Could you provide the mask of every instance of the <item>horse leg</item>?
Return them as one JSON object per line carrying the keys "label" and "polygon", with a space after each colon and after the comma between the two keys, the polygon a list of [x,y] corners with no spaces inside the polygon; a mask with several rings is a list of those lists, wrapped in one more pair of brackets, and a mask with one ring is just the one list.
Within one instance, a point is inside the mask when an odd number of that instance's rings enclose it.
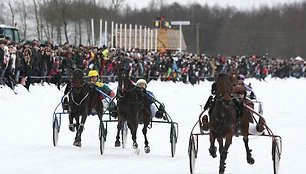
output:
{"label": "horse leg", "polygon": [[84,116],[84,114],[81,119],[81,123],[79,125],[78,123],[76,136],[75,138],[74,145],[79,147],[83,146],[81,144],[81,135],[84,129],[84,125],[87,117],[87,115]]}
{"label": "horse leg", "polygon": [[117,129],[116,141],[115,142],[115,147],[120,147],[121,143],[120,142],[120,132],[123,128],[123,122],[120,120],[118,120]]}
{"label": "horse leg", "polygon": [[[225,170],[226,166],[225,167],[226,163],[225,162],[227,157],[228,151],[229,148],[232,143],[232,138],[233,134],[227,134],[226,137],[225,144],[223,148],[222,149],[221,151],[219,148],[220,152],[220,159],[219,170],[219,174],[223,174]],[[223,142],[222,138],[218,138],[219,145],[221,146],[221,143],[223,146]]]}
{"label": "horse leg", "polygon": [[132,137],[133,143],[133,147],[134,149],[138,149],[137,138],[137,132],[138,124],[137,122],[133,122],[133,123],[128,122],[128,126],[130,130]]}
{"label": "horse leg", "polygon": [[217,157],[215,144],[215,140],[216,138],[214,133],[212,131],[210,134],[210,145],[209,152],[212,157],[215,158]]}
{"label": "horse leg", "polygon": [[217,139],[219,146],[219,154],[221,155],[222,152],[224,147],[223,142],[223,138],[222,137],[218,137]]}
{"label": "horse leg", "polygon": [[246,115],[250,113],[249,111],[244,110],[244,114],[245,113],[241,119],[241,134],[242,134],[245,147],[247,158],[247,162],[250,164],[254,164],[255,161],[253,157],[252,156],[251,151],[252,151],[249,147],[248,143],[249,139],[248,140],[249,130],[249,121],[248,119],[249,115]]}
{"label": "horse leg", "polygon": [[254,158],[252,156],[251,151],[253,151],[249,148],[248,141],[248,137],[246,136],[244,137],[243,138],[243,139],[246,151],[247,157],[247,162],[250,164],[254,164],[255,162]]}
{"label": "horse leg", "polygon": [[73,132],[75,131],[75,125],[73,123],[73,119],[74,117],[72,113],[69,113],[69,123],[68,127],[69,125],[69,130]]}
{"label": "horse leg", "polygon": [[137,133],[138,123],[136,122],[132,123],[134,124],[130,124],[130,126],[129,126],[131,131],[133,143],[133,147],[134,149],[138,149],[137,138]]}
{"label": "horse leg", "polygon": [[150,152],[150,148],[148,144],[149,144],[148,140],[147,139],[147,128],[148,124],[144,124],[144,126],[142,130],[144,136],[145,142],[144,141],[145,145],[144,149],[145,153],[149,153]]}

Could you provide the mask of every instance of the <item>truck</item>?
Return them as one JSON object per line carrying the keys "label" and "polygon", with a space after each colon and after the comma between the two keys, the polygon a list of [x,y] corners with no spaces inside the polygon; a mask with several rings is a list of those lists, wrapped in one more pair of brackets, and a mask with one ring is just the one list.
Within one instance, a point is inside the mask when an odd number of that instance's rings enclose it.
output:
{"label": "truck", "polygon": [[19,33],[19,29],[15,27],[5,25],[1,24],[0,25],[0,40],[3,39],[9,38],[12,42],[18,43],[21,42],[20,34]]}

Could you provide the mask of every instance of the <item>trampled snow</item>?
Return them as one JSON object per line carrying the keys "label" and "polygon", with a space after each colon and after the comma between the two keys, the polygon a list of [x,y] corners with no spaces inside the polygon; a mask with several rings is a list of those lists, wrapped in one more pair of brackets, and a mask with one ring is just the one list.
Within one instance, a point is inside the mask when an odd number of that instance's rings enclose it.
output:
{"label": "trampled snow", "polygon": [[[104,155],[100,155],[98,133],[99,122],[97,116],[89,116],[85,124],[85,129],[82,136],[82,147],[76,147],[72,145],[75,134],[69,131],[67,115],[62,116],[62,123],[59,135],[58,145],[54,147],[52,141],[52,119],[54,110],[63,95],[63,89],[59,90],[53,85],[46,85],[36,84],[30,87],[29,92],[21,86],[16,87],[17,95],[8,87],[0,87],[0,107],[1,113],[0,118],[1,122],[0,131],[0,174],[64,174],[68,173],[81,174],[87,173],[92,174],[104,173],[119,174],[125,173],[144,174],[185,174],[189,173],[188,143],[191,129],[196,122],[201,111],[200,105],[205,103],[210,94],[211,82],[202,82],[198,85],[168,82],[153,81],[148,84],[148,89],[153,91],[158,100],[166,105],[166,110],[173,120],[179,124],[179,132],[175,157],[171,157],[170,138],[170,124],[154,123],[152,129],[148,130],[148,137],[151,149],[149,154],[144,154],[143,147],[142,124],[138,129],[138,142],[140,149],[140,154],[136,155],[133,150],[131,136],[128,137],[128,145],[126,149],[114,147],[116,128],[116,123],[109,123]],[[283,148],[280,165],[280,171],[284,174],[305,172],[304,158],[306,154],[305,126],[306,118],[305,110],[306,86],[306,79],[274,79],[268,78],[264,83],[253,79],[246,79],[247,83],[251,82],[256,95],[264,104],[264,116],[268,125],[275,135],[281,135]],[[249,165],[246,161],[246,156],[242,137],[235,137],[229,150],[225,173],[230,174],[269,174],[273,173],[273,166],[271,153],[272,147],[272,138],[257,136],[251,136],[249,143],[255,161],[255,165]],[[208,136],[200,136],[199,141],[199,151],[195,166],[195,173],[208,174],[218,173],[219,157],[213,158],[208,154],[209,142]],[[116,83],[109,84],[112,89],[116,88]]]}

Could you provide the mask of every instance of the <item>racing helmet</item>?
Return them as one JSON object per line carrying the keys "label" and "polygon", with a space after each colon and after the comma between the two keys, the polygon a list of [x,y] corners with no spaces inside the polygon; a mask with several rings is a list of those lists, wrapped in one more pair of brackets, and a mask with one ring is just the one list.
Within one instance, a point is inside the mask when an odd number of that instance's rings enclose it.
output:
{"label": "racing helmet", "polygon": [[146,80],[142,79],[138,79],[140,80],[137,80],[136,85],[139,86],[142,84],[146,84],[144,85],[147,86],[147,84]]}
{"label": "racing helmet", "polygon": [[238,77],[240,78],[238,79],[244,81],[245,80],[245,76],[242,74],[241,73]]}
{"label": "racing helmet", "polygon": [[88,74],[88,77],[92,77],[99,76],[98,71],[94,70],[90,70]]}

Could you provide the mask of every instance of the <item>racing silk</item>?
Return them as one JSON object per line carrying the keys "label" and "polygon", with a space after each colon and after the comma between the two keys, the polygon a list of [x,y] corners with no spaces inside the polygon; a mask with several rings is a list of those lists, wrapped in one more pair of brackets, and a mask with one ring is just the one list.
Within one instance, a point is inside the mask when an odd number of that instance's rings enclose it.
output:
{"label": "racing silk", "polygon": [[154,96],[153,92],[149,91],[146,91],[147,96],[147,100],[148,99],[150,103],[154,103],[156,101],[156,97]]}
{"label": "racing silk", "polygon": [[100,82],[96,82],[96,84],[95,84],[98,88],[99,89],[106,94],[112,98],[116,95],[115,94],[109,87],[110,86],[103,84],[105,83]]}
{"label": "racing silk", "polygon": [[251,86],[244,83],[243,82],[244,87],[245,87],[247,92],[249,95],[251,99],[256,99],[256,95],[255,95],[254,91],[253,91]]}

